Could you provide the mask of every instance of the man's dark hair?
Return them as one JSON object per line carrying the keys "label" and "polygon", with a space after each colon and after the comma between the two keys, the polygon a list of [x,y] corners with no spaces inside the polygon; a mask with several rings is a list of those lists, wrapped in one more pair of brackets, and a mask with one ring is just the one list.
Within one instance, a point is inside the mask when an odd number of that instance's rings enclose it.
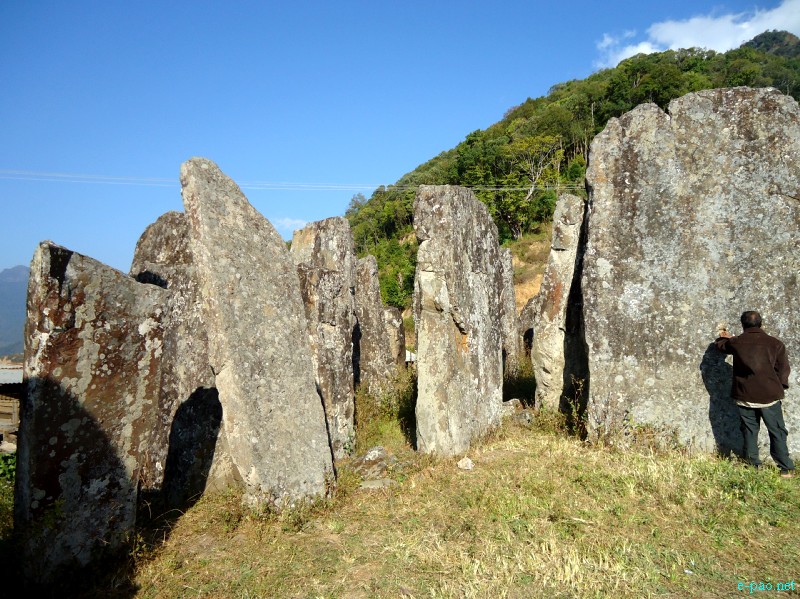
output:
{"label": "man's dark hair", "polygon": [[762,320],[761,316],[758,312],[754,311],[745,311],[741,316],[741,323],[743,328],[762,327]]}

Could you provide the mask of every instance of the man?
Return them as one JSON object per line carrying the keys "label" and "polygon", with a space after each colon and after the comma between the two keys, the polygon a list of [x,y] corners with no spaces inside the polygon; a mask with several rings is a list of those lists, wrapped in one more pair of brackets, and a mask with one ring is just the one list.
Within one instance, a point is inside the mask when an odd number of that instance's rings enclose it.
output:
{"label": "man", "polygon": [[784,397],[784,390],[788,389],[789,365],[784,344],[776,338],[768,335],[761,329],[762,321],[760,314],[754,311],[746,311],[741,315],[742,334],[735,337],[725,330],[720,330],[720,336],[715,342],[717,348],[723,353],[733,355],[733,379],[731,395],[738,406],[741,430],[744,438],[744,455],[754,467],[761,465],[757,442],[762,418],[769,432],[771,456],[780,469],[781,477],[788,478],[793,477],[794,465],[788,453],[787,434],[782,412],[781,401]]}

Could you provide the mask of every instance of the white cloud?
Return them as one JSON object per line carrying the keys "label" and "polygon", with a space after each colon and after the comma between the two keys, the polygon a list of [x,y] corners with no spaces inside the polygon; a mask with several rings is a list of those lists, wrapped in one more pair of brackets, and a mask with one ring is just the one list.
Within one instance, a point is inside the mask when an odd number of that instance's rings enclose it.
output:
{"label": "white cloud", "polygon": [[307,221],[286,217],[279,218],[273,219],[271,221],[278,231],[282,233],[285,237],[292,234],[295,230],[303,228],[307,223]]}
{"label": "white cloud", "polygon": [[723,52],[737,47],[761,33],[768,30],[785,30],[800,36],[800,0],[783,0],[779,6],[766,10],[755,9],[751,11],[733,14],[721,14],[699,15],[681,21],[670,20],[652,24],[647,30],[647,39],[634,43],[625,44],[624,40],[634,37],[629,30],[617,37],[604,32],[602,39],[596,45],[602,57],[594,63],[596,67],[607,68],[615,66],[622,60],[639,53],[650,53],[673,49],[697,47]]}

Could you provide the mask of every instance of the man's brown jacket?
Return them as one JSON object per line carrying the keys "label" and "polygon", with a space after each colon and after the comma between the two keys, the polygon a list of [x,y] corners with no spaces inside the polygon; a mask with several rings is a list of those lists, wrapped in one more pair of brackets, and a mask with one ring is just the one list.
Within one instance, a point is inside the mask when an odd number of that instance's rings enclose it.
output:
{"label": "man's brown jacket", "polygon": [[757,403],[770,403],[784,397],[784,390],[789,388],[788,380],[790,368],[784,344],[778,339],[767,334],[759,327],[745,328],[741,335],[729,338],[718,338],[715,343],[720,352],[733,355],[733,380],[731,394],[734,400]]}

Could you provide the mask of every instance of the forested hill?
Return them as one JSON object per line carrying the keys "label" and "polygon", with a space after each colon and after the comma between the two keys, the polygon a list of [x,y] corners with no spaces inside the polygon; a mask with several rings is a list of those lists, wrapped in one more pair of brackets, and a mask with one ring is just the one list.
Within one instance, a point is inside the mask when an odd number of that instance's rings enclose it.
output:
{"label": "forested hill", "polygon": [[368,200],[360,194],[354,197],[347,211],[359,255],[373,254],[378,258],[384,302],[403,308],[409,305],[413,284],[416,243],[412,227],[412,208],[416,187],[421,184],[454,184],[472,187],[477,197],[487,205],[504,240],[520,237],[550,219],[559,190],[585,194],[583,181],[589,144],[610,118],[619,116],[642,103],[653,102],[665,109],[671,100],[693,91],[731,86],[772,87],[800,99],[800,40],[789,32],[764,32],[737,49],[722,53],[697,48],[634,56],[613,68],[600,71],[582,80],[574,80],[554,85],[546,96],[530,99],[508,110],[502,120],[484,130],[473,131],[455,148],[447,150],[405,175],[394,185],[376,190]]}

